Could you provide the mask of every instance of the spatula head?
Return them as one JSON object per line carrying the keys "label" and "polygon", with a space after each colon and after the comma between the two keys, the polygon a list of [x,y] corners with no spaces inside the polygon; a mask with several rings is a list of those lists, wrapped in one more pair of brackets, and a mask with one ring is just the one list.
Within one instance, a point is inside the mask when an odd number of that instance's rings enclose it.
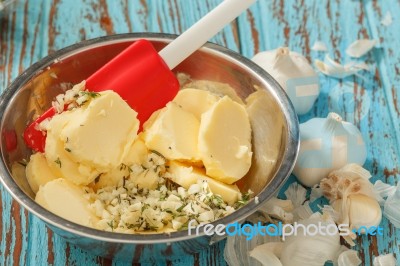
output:
{"label": "spatula head", "polygon": [[179,89],[179,83],[175,75],[171,71],[149,41],[145,40],[139,40],[134,43],[93,74],[93,75],[86,80],[86,88],[90,91],[97,91],[112,90],[118,93],[134,110],[138,112],[138,117],[142,125],[148,119],[153,112],[163,107],[174,98]]}
{"label": "spatula head", "polygon": [[[142,125],[150,116],[155,111],[163,107],[174,98],[179,89],[179,83],[176,77],[168,67],[149,41],[143,39],[135,42],[98,70],[86,80],[86,89],[90,91],[100,92],[106,90],[112,90],[118,93],[138,114],[138,118]],[[24,133],[25,144],[33,150],[43,152],[45,145],[46,133],[38,130],[38,124],[46,118],[51,117],[55,114],[54,108],[51,108],[27,127]]]}

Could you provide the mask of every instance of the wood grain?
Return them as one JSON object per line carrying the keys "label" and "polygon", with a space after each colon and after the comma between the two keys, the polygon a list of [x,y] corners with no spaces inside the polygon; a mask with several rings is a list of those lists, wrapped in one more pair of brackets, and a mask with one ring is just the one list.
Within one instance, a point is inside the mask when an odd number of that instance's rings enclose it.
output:
{"label": "wood grain", "polygon": [[[286,46],[303,54],[311,61],[324,58],[324,53],[312,51],[311,47],[317,39],[326,43],[332,58],[341,62],[352,61],[344,52],[349,43],[361,38],[372,38],[380,40],[381,44],[365,57],[360,59],[374,65],[372,72],[362,72],[360,77],[350,77],[343,80],[338,80],[321,75],[321,94],[310,114],[299,117],[302,122],[314,117],[324,117],[331,111],[335,111],[360,128],[368,148],[368,158],[365,167],[373,172],[373,180],[380,179],[393,185],[399,179],[400,137],[400,75],[399,28],[400,0],[333,1],[327,0],[259,0],[252,8],[211,40],[251,58],[256,52]],[[137,32],[162,32],[179,34],[218,4],[220,0],[197,1],[191,0],[82,0],[22,0],[0,13],[0,90],[4,91],[9,83],[30,65],[52,52],[82,40],[116,33]],[[0,187],[1,204],[0,237],[0,265],[26,264],[31,265],[125,265],[126,263],[99,258],[69,244],[46,228],[39,219],[29,214],[15,202],[4,188]],[[399,245],[400,230],[396,229],[384,218],[381,225],[385,228],[384,236],[359,238],[357,248],[366,265],[370,265],[375,255],[392,252],[400,259]],[[142,260],[143,265],[224,265],[223,252],[224,241],[194,256],[179,256],[170,261]],[[379,23],[388,10],[395,19],[392,25],[386,27]]]}

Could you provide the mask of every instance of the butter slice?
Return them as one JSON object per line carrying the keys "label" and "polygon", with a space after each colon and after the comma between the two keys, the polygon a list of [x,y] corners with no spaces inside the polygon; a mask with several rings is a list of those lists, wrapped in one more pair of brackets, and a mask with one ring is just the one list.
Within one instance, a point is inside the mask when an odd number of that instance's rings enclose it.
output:
{"label": "butter slice", "polygon": [[35,199],[36,202],[51,212],[65,219],[78,224],[92,227],[98,220],[98,219],[89,207],[90,202],[84,197],[84,189],[64,179],[60,178],[49,182],[40,187]]}
{"label": "butter slice", "polygon": [[70,150],[69,155],[73,161],[102,169],[108,169],[120,165],[136,137],[140,121],[136,118],[137,114],[117,93],[110,91],[103,91],[100,96],[96,97],[86,106],[81,108],[79,116],[76,116],[67,123],[61,131],[60,138],[64,143],[65,149]]}
{"label": "butter slice", "polygon": [[182,163],[174,161],[171,161],[169,165],[168,172],[171,174],[167,176],[174,182],[183,187],[187,189],[193,184],[195,184],[199,181],[206,181],[208,184],[210,189],[213,193],[221,196],[224,201],[231,205],[240,199],[241,195],[239,188],[235,185],[229,185],[213,179],[209,177],[205,174],[204,170],[199,168],[188,166]]}
{"label": "butter slice", "polygon": [[202,115],[199,133],[199,148],[200,156],[205,166],[207,175],[215,179],[228,184],[232,184],[244,176],[248,171],[251,165],[251,159],[252,155],[251,146],[251,128],[248,116],[245,107],[238,103],[231,100],[228,96],[224,96],[206,112]]}
{"label": "butter slice", "polygon": [[64,178],[78,185],[86,185],[93,181],[101,172],[89,166],[82,164],[80,164],[72,160],[68,153],[70,153],[65,148],[64,142],[60,138],[61,131],[68,122],[75,119],[80,114],[80,110],[75,110],[74,112],[68,111],[55,116],[49,121],[45,147],[45,156],[51,170],[56,176]]}
{"label": "butter slice", "polygon": [[200,120],[203,113],[207,111],[213,105],[218,101],[219,97],[218,97],[210,92],[203,90],[188,88],[187,89],[183,89],[178,92],[173,101],[179,105],[183,109],[193,114],[196,118]]}
{"label": "butter slice", "polygon": [[144,135],[145,145],[151,150],[156,150],[168,159],[173,160],[186,160],[195,161],[199,160],[198,147],[199,120],[192,114],[182,109],[175,102],[169,102],[166,107],[162,109],[157,116],[147,128],[145,128]]}
{"label": "butter slice", "polygon": [[39,187],[57,178],[53,173],[48,165],[47,161],[43,153],[35,153],[30,156],[30,160],[26,167],[26,177],[29,184],[33,192],[36,193],[39,189]]}

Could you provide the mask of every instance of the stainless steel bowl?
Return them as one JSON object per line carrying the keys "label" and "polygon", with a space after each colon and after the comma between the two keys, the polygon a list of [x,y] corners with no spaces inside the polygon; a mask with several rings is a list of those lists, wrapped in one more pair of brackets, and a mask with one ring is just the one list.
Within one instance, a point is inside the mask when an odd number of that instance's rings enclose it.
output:
{"label": "stainless steel bowl", "polygon": [[[202,227],[198,236],[192,231],[190,235],[186,230],[168,234],[134,235],[99,231],[70,222],[51,213],[36,203],[23,171],[19,171],[16,162],[29,158],[30,150],[26,148],[22,136],[23,130],[30,121],[49,107],[54,97],[71,84],[82,81],[135,40],[145,38],[151,41],[157,49],[160,49],[177,36],[172,35],[143,33],[144,34],[126,34],[103,37],[78,43],[58,51],[33,65],[18,77],[3,94],[0,99],[1,130],[2,134],[0,171],[2,183],[15,199],[30,212],[44,221],[53,231],[82,248],[102,256],[134,261],[145,255],[168,257],[177,254],[198,252],[201,248],[209,246],[210,236],[205,235]],[[274,79],[262,69],[252,62],[239,54],[217,45],[209,43],[179,65],[174,71],[186,73],[196,80],[202,79],[226,83],[230,84],[243,100],[258,87],[266,91],[268,98],[263,107],[262,125],[257,125],[265,128],[263,136],[259,136],[259,145],[252,148],[256,153],[261,145],[266,153],[262,161],[254,160],[249,175],[243,178],[239,185],[242,190],[253,189],[257,198],[232,214],[212,223],[226,225],[243,219],[258,209],[261,204],[275,194],[291,172],[297,155],[299,141],[298,122],[294,110],[285,93]],[[15,145],[10,144],[10,137],[17,137]]]}

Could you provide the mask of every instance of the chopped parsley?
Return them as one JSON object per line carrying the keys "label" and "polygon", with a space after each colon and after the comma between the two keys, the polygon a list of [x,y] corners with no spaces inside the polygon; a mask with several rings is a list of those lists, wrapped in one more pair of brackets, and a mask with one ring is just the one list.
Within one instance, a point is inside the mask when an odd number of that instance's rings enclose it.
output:
{"label": "chopped parsley", "polygon": [[58,157],[54,162],[59,165],[60,169],[62,167],[62,163]]}
{"label": "chopped parsley", "polygon": [[83,95],[86,95],[90,97],[91,98],[95,98],[101,95],[100,93],[88,91],[81,91],[82,96]]}

